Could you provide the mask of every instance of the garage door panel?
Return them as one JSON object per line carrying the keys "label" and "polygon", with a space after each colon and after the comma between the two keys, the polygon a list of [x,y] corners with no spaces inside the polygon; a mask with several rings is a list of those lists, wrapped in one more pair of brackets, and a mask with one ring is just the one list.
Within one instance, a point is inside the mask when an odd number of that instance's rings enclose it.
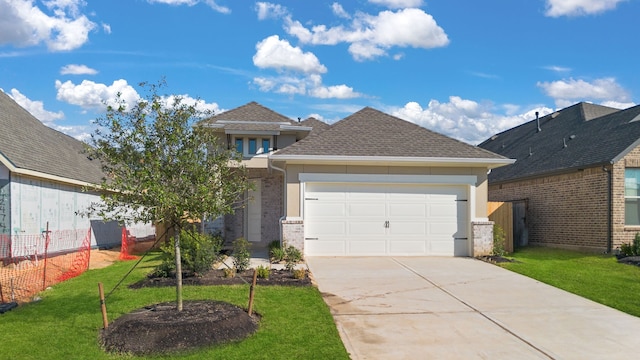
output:
{"label": "garage door panel", "polygon": [[347,255],[373,256],[386,255],[387,252],[386,247],[386,241],[384,240],[357,239],[351,239],[347,243],[348,250],[347,251]]}
{"label": "garage door panel", "polygon": [[333,221],[311,222],[308,224],[306,224],[308,234],[313,234],[313,237],[338,236],[343,237],[347,235],[347,223],[344,219],[340,221]]}
{"label": "garage door panel", "polygon": [[348,235],[353,236],[370,235],[385,236],[385,229],[383,221],[359,220],[350,220],[348,223]]}
{"label": "garage door panel", "polygon": [[400,236],[421,236],[424,240],[424,236],[427,235],[427,227],[423,219],[422,221],[396,221],[390,222],[387,232],[391,237]]}
{"label": "garage door panel", "polygon": [[392,219],[397,218],[410,217],[414,217],[425,218],[427,215],[427,208],[426,204],[422,203],[392,203],[388,205],[388,216]]}
{"label": "garage door panel", "polygon": [[322,217],[328,217],[345,216],[347,212],[346,209],[346,205],[343,203],[326,202],[314,201],[308,205],[306,211],[308,212],[308,216],[315,218]]}
{"label": "garage door panel", "polygon": [[349,203],[348,206],[348,210],[347,215],[350,217],[376,217],[383,218],[385,217],[386,209],[384,203]]}
{"label": "garage door panel", "polygon": [[397,241],[391,241],[389,244],[389,253],[395,255],[422,255],[427,253],[426,243],[423,237],[422,239],[407,240]]}

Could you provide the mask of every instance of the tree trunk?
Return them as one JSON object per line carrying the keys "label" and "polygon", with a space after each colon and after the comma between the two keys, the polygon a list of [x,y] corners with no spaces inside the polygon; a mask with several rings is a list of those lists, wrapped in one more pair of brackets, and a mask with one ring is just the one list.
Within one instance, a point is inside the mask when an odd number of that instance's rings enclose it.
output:
{"label": "tree trunk", "polygon": [[176,271],[176,284],[177,306],[177,311],[183,311],[182,288],[182,274],[181,259],[180,246],[179,233],[176,233],[174,236],[175,241],[174,242],[175,251]]}

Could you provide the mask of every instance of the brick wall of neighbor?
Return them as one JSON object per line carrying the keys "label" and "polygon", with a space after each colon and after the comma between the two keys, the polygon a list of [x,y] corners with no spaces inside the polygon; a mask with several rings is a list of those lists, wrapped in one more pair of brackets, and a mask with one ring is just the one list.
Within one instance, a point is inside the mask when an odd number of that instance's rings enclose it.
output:
{"label": "brick wall of neighbor", "polygon": [[472,231],[473,235],[472,239],[473,243],[473,257],[491,255],[493,250],[493,229],[494,221],[478,221],[476,222],[472,222]]}
{"label": "brick wall of neighbor", "polygon": [[627,243],[632,242],[636,234],[640,232],[640,226],[625,226],[625,212],[624,189],[624,184],[625,168],[640,168],[640,147],[637,147],[629,153],[620,161],[616,162],[613,166],[613,176],[614,180],[613,197],[613,249],[617,248],[623,243]]}
{"label": "brick wall of neighbor", "polygon": [[283,247],[287,247],[291,245],[297,248],[304,254],[304,229],[303,220],[288,220],[284,219],[281,224],[282,228],[283,243]]}
{"label": "brick wall of neighbor", "polygon": [[[528,205],[526,222],[528,227],[528,238],[530,244],[560,247],[579,250],[596,251],[606,251],[608,239],[608,174],[600,166],[558,175],[501,184],[490,184],[489,189],[489,201],[503,201],[528,200]],[[622,171],[622,181],[624,181],[624,171]]]}
{"label": "brick wall of neighbor", "polygon": [[[270,173],[268,169],[249,169],[248,174],[250,179],[262,178],[261,187],[261,207],[262,211],[261,226],[261,244],[265,245],[271,241],[280,239],[280,227],[279,220],[283,213],[283,177],[281,173],[274,171]],[[226,215],[224,219],[225,223],[224,230],[225,245],[231,245],[232,241],[240,237],[246,237],[244,224],[245,210],[242,206],[243,202],[238,202],[238,208],[234,214]]]}

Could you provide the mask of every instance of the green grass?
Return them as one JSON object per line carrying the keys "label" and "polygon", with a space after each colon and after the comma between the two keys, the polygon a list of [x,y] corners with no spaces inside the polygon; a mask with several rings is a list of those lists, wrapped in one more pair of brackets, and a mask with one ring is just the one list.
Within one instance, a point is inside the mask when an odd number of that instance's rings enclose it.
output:
{"label": "green grass", "polygon": [[559,288],[636,316],[640,316],[640,303],[637,298],[640,293],[640,267],[623,264],[619,264],[614,256],[588,254],[565,250],[542,247],[528,247],[517,251],[511,257],[518,261],[513,263],[502,263],[501,266],[505,268]]}
{"label": "green grass", "polygon": [[[98,337],[102,324],[97,283],[102,282],[108,294],[135,262],[119,262],[105,269],[91,270],[78,277],[57,285],[41,294],[42,301],[21,306],[0,316],[0,359],[105,359],[142,358],[105,353],[98,345]],[[148,357],[155,359],[310,359],[349,359],[348,355],[341,341],[330,313],[319,292],[315,287],[266,287],[256,287],[254,308],[262,317],[257,333],[240,342],[214,347],[203,348],[193,352],[162,356]],[[141,279],[157,264],[157,259],[144,260],[141,268],[135,270],[120,287],[107,297],[106,304],[110,321],[133,310],[151,304],[167,301],[175,301],[175,287],[130,290],[126,285]],[[184,286],[184,299],[212,299],[225,301],[247,308],[249,285],[229,286]]]}

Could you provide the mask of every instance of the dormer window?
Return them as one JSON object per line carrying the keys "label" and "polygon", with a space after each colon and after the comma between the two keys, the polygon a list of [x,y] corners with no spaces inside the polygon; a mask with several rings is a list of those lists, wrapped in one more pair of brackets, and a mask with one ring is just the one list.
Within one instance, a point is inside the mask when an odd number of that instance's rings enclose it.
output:
{"label": "dormer window", "polygon": [[251,157],[255,155],[264,154],[268,153],[272,150],[271,141],[271,137],[234,137],[235,148],[237,152],[242,154],[245,157]]}

